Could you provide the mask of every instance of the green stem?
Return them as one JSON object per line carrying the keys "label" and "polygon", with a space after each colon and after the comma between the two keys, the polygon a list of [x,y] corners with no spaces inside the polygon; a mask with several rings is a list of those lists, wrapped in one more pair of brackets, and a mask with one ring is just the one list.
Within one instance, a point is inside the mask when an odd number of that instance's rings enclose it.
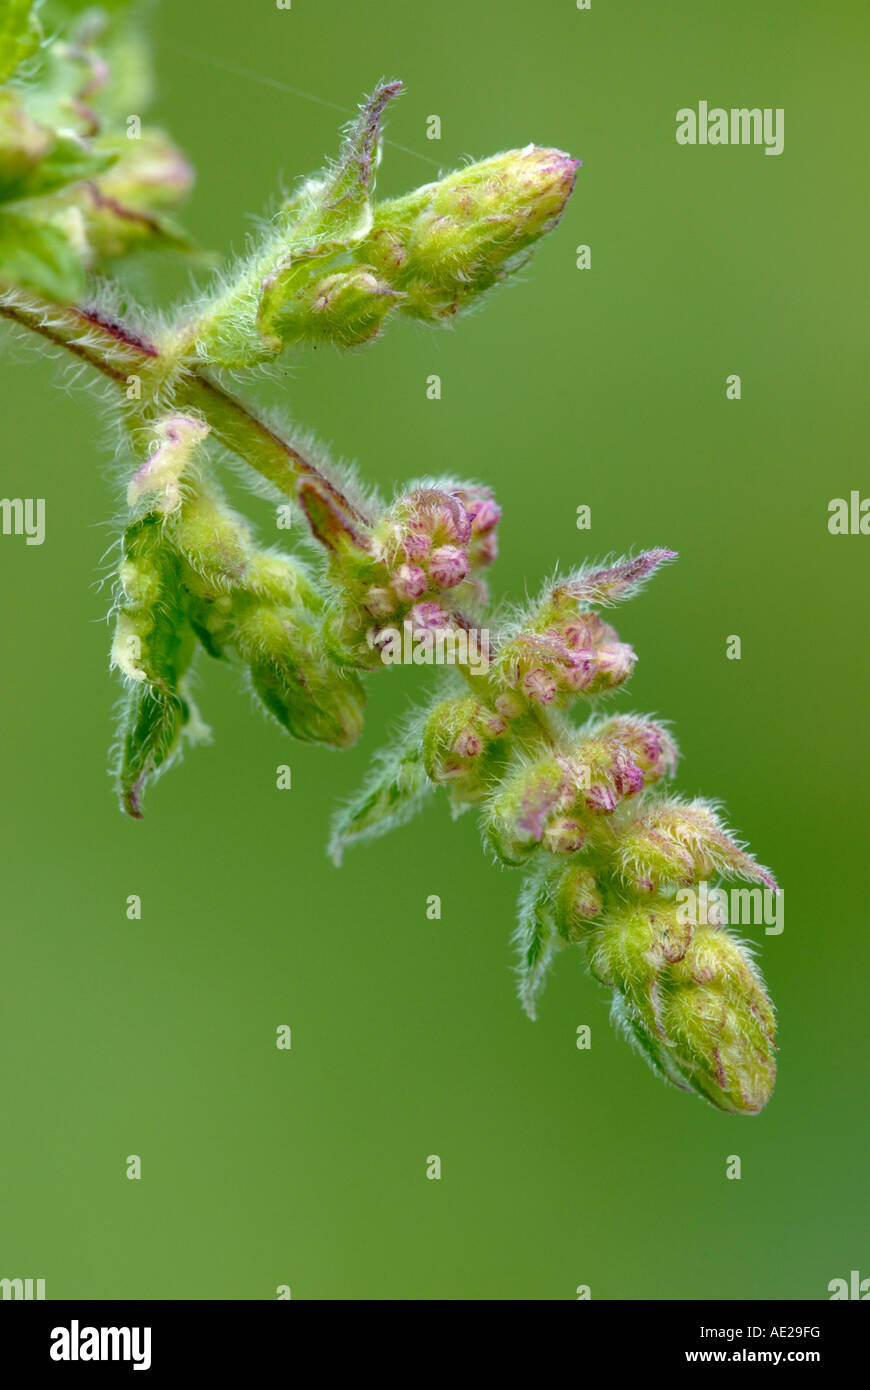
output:
{"label": "green stem", "polygon": [[123,322],[111,319],[94,309],[50,303],[26,292],[0,292],[0,316],[31,330],[85,362],[123,390],[136,378],[144,395],[151,384],[159,393],[161,414],[176,408],[196,409],[206,419],[216,438],[280,491],[295,499],[301,482],[312,482],[343,511],[365,527],[369,521],[309,459],[278,435],[243,404],[203,372],[187,368],[164,380],[165,364],[158,348]]}

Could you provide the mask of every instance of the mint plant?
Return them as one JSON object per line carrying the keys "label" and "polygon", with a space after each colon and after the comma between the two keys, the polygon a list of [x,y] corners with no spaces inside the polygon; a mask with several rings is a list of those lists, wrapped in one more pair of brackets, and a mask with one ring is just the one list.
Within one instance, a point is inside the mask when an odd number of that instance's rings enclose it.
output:
{"label": "mint plant", "polygon": [[[636,657],[602,614],[635,594],[675,554],[659,549],[555,579],[506,623],[490,618],[484,572],[495,558],[499,509],[487,485],[452,477],[411,481],[387,503],[335,468],[314,445],[288,437],[226,383],[311,343],[360,348],[404,316],[434,325],[451,322],[527,261],[537,241],[556,226],[574,187],[579,162],[557,150],[530,146],[469,165],[393,201],[374,200],[383,116],[402,84],[381,84],[346,131],[338,158],[283,201],[244,260],[219,268],[200,296],[170,316],[134,307],[116,275],[119,261],[150,249],[198,255],[172,214],[192,181],[189,164],[164,133],[140,124],[149,81],[141,37],[122,7],[106,12],[14,0],[5,6],[0,42],[0,316],[63,349],[111,385],[126,470],[128,515],[120,542],[111,661],[125,689],[116,768],[121,806],[141,818],[146,787],[207,731],[194,705],[188,679],[197,656],[241,662],[264,709],[293,737],[345,749],[363,730],[366,679],[394,659],[397,641],[423,663],[450,648],[453,664],[433,698],[375,760],[367,784],[336,816],[330,848],[336,864],[347,847],[406,822],[436,786],[446,788],[454,814],[477,809],[485,848],[500,864],[523,869],[517,934],[520,999],[532,1018],[547,970],[560,949],[576,945],[613,998],[613,1018],[661,1076],[730,1112],[757,1113],[770,1097],[774,1076],[774,1014],[748,950],[717,920],[687,921],[682,900],[694,886],[732,877],[776,889],[772,878],[727,831],[714,804],[673,792],[677,746],[667,727],[645,716],[602,713],[600,699],[624,684]],[[262,543],[221,492],[217,466],[228,453],[247,466],[255,486],[299,510],[309,539],[296,555]]]}

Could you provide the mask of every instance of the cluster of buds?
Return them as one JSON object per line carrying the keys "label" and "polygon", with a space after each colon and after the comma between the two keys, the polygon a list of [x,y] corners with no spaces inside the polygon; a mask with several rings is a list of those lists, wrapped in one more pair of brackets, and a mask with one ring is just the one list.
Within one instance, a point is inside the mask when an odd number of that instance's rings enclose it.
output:
{"label": "cluster of buds", "polygon": [[654,722],[631,716],[595,722],[564,751],[530,759],[522,755],[512,763],[488,800],[482,824],[484,838],[489,848],[505,865],[523,864],[541,847],[555,855],[574,855],[588,845],[611,847],[613,826],[601,824],[620,805],[674,771],[678,750],[666,729]]}
{"label": "cluster of buds", "polygon": [[216,365],[237,366],[275,356],[287,345],[328,342],[342,348],[362,345],[377,337],[390,317],[400,314],[431,322],[449,320],[526,261],[536,242],[557,224],[573,188],[579,163],[558,150],[528,146],[465,167],[402,198],[377,204],[372,201],[384,108],[402,89],[395,81],[376,89],[347,134],[337,162],[323,173],[306,180],[275,216],[267,245],[256,251],[229,293],[222,286],[196,326],[197,354]]}
{"label": "cluster of buds", "polygon": [[560,619],[543,620],[524,630],[500,649],[498,668],[500,678],[508,688],[518,689],[532,705],[568,704],[580,694],[592,696],[620,686],[633,671],[636,659],[633,649],[619,640],[617,631],[592,612],[575,612]]}
{"label": "cluster of buds", "polygon": [[[696,1090],[721,1109],[742,1113],[757,1113],[769,1098],[775,1077],[774,1015],[759,975],[744,947],[713,917],[684,909],[673,889],[707,881],[710,875],[724,874],[762,883],[775,890],[775,880],[724,829],[713,807],[699,800],[687,803],[643,795],[598,823],[604,834],[589,833],[565,864],[539,855],[520,898],[520,997],[532,1018],[545,972],[555,952],[567,942],[583,946],[591,973],[613,990],[613,1017],[660,1075],[686,1089]],[[639,760],[669,772],[673,754],[658,728],[633,719],[623,733],[636,749],[647,748]],[[543,835],[541,780],[526,808],[526,825],[534,821],[537,844],[553,851],[550,820]],[[529,841],[521,846],[528,857]]]}
{"label": "cluster of buds", "polygon": [[614,628],[602,620],[590,605],[613,603],[634,593],[661,564],[673,558],[673,552],[656,550],[595,572],[583,572],[545,591],[532,610],[516,625],[513,633],[500,647],[493,677],[501,688],[518,691],[532,707],[566,707],[579,696],[591,697],[619,687],[631,674],[637,661],[632,647],[622,642]]}
{"label": "cluster of buds", "polygon": [[[712,918],[697,925],[678,906],[677,891],[719,876],[733,876],[775,888],[774,880],[725,829],[715,808],[704,800],[682,801],[663,790],[676,769],[678,749],[662,723],[636,715],[594,716],[578,731],[551,717],[547,707],[603,692],[622,681],[634,657],[592,609],[631,596],[672,553],[652,551],[599,569],[585,569],[551,588],[499,646],[487,680],[472,693],[440,700],[377,767],[363,794],[338,817],[332,842],[336,859],[345,845],[398,825],[420,804],[426,782],[448,787],[455,812],[479,804],[484,845],[505,865],[525,867],[516,936],[520,998],[530,1017],[555,954],[567,945],[581,946],[592,973],[613,990],[613,1017],[661,1076],[734,1113],[756,1113],[769,1099],[775,1075],[774,1018],[763,984],[744,947]],[[415,560],[415,524],[394,551],[401,565]],[[405,503],[402,517],[418,515]]]}
{"label": "cluster of buds", "polygon": [[745,878],[774,889],[775,883],[769,872],[757,863],[724,829],[714,807],[700,799],[686,803],[670,797],[656,803],[622,831],[618,842],[616,860],[620,876],[636,893],[651,894],[670,887],[683,887],[720,876]]}
{"label": "cluster of buds", "polygon": [[[496,528],[501,513],[487,488],[447,481],[422,485],[399,497],[361,541],[346,533],[343,544],[333,544],[333,576],[342,597],[333,619],[336,637],[360,665],[374,667],[380,663],[383,645],[406,627],[410,635],[450,631],[457,609],[479,610],[487,593],[479,572],[497,557]],[[488,663],[488,651],[481,656]]]}
{"label": "cluster of buds", "polygon": [[248,667],[253,688],[267,711],[295,737],[343,748],[355,742],[363,724],[364,692],[357,676],[343,665],[324,632],[325,601],[307,570],[297,559],[256,545],[247,522],[228,507],[213,484],[205,480],[200,454],[208,429],[194,416],[172,415],[157,421],[153,428],[155,447],[131,481],[127,496],[135,517],[125,531],[112,662],[128,680],[119,774],[122,804],[138,818],[143,786],[177,751],[190,706],[181,684],[197,643],[216,659],[233,652]]}
{"label": "cluster of buds", "polygon": [[442,701],[434,707],[425,722],[422,740],[424,767],[432,783],[449,788],[454,811],[458,812],[481,801],[487,793],[491,780],[494,757],[499,753],[513,713],[506,701],[496,701],[492,707],[472,695]]}
{"label": "cluster of buds", "polygon": [[775,1079],[774,1014],[760,978],[746,950],[721,926],[683,922],[672,899],[659,898],[614,907],[588,937],[587,955],[592,973],[614,991],[613,1017],[661,1075],[680,1087],[697,1091],[720,1109],[742,1114],[758,1113],[769,1099]]}

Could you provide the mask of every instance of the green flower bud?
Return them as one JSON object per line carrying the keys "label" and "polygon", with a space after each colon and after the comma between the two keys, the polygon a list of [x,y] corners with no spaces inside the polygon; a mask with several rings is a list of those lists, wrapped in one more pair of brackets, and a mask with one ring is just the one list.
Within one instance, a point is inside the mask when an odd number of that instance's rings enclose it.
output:
{"label": "green flower bud", "polygon": [[597,877],[590,868],[582,864],[570,863],[557,881],[554,889],[555,915],[560,935],[569,942],[579,942],[589,934],[590,924],[602,913],[604,901]]}
{"label": "green flower bud", "polygon": [[101,148],[114,151],[118,157],[116,161],[99,180],[101,193],[117,205],[119,215],[128,215],[132,212],[147,213],[174,208],[190,192],[194,179],[192,166],[163,130],[143,129],[137,140],[120,139],[110,145],[102,141]]}
{"label": "green flower bud", "polygon": [[622,829],[616,848],[617,865],[624,880],[638,891],[651,893],[661,884],[685,886],[723,874],[757,881],[771,888],[777,887],[772,875],[762,866],[725,831],[713,806],[699,799],[689,802],[669,799],[657,803],[632,823]]}
{"label": "green flower bud", "polygon": [[615,989],[614,1017],[661,1075],[685,1089],[692,1088],[719,1108],[734,1113],[754,1113],[763,1108],[771,1094],[775,1077],[774,1017],[761,980],[745,950],[723,929],[708,925],[694,926],[680,922],[674,902],[657,898],[647,905],[628,905],[611,911],[590,938],[588,953],[592,973]]}
{"label": "green flower bud", "polygon": [[556,150],[527,146],[466,167],[403,198],[378,205],[370,235],[354,250],[356,261],[370,266],[404,296],[399,307],[403,313],[426,320],[451,319],[482,293],[524,263],[536,241],[556,225],[572,192],[579,162]]}
{"label": "green flower bud", "polygon": [[0,91],[0,195],[3,201],[26,195],[28,177],[46,155],[54,142],[53,133],[29,115],[17,93],[8,88]]}
{"label": "green flower bud", "polygon": [[423,756],[427,774],[432,781],[450,788],[453,808],[456,812],[481,801],[486,794],[492,777],[494,748],[507,729],[506,720],[472,696],[442,701],[433,709],[426,722],[423,734]]}
{"label": "green flower bud", "polygon": [[291,735],[304,741],[325,743],[333,747],[347,748],[357,740],[363,725],[365,693],[357,675],[341,670],[323,642],[321,624],[303,610],[285,608],[269,603],[256,603],[239,617],[234,628],[234,643],[242,658],[250,665],[253,686],[266,708]]}
{"label": "green flower bud", "polygon": [[282,292],[280,306],[272,311],[266,289],[263,296],[264,318],[268,317],[270,330],[279,343],[330,343],[343,347],[358,346],[377,337],[386,316],[396,307],[400,295],[368,269],[356,268],[351,270],[337,270],[305,284],[287,296]]}
{"label": "green flower bud", "polygon": [[219,657],[234,650],[250,668],[253,687],[267,710],[295,737],[342,747],[351,746],[361,730],[365,694],[357,677],[347,672],[324,634],[322,599],[308,572],[298,561],[275,551],[258,549],[246,522],[229,508],[214,488],[189,478],[181,503],[166,531],[182,562],[182,578],[189,597],[189,615],[193,628],[210,655]]}
{"label": "green flower bud", "polygon": [[548,824],[553,817],[571,811],[576,795],[571,767],[566,759],[543,757],[533,762],[516,764],[513,771],[506,776],[488,801],[482,821],[482,831],[485,843],[503,863],[512,865],[523,864],[541,844]]}

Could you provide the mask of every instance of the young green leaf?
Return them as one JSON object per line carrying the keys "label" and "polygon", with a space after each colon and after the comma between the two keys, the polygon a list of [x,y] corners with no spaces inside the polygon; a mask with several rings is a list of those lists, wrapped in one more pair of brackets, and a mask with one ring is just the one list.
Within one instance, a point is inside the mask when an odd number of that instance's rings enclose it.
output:
{"label": "young green leaf", "polygon": [[38,49],[42,36],[42,30],[35,12],[34,0],[5,0],[0,15],[0,82],[5,81],[25,59],[31,57]]}
{"label": "young green leaf", "polygon": [[555,954],[563,944],[554,923],[549,886],[540,873],[527,878],[521,891],[518,904],[518,923],[513,939],[520,959],[517,967],[518,995],[524,1010],[530,1019],[536,1019],[537,1001]]}
{"label": "young green leaf", "polygon": [[336,865],[340,865],[344,851],[350,845],[379,837],[408,822],[422,806],[433,787],[426,774],[423,756],[423,718],[417,716],[391,746],[378,754],[361,789],[335,816],[328,851]]}
{"label": "young green leaf", "polygon": [[34,290],[58,301],[69,302],[79,297],[84,291],[84,267],[74,239],[74,227],[71,221],[37,219],[22,210],[12,211],[0,209],[0,280],[22,288]]}

